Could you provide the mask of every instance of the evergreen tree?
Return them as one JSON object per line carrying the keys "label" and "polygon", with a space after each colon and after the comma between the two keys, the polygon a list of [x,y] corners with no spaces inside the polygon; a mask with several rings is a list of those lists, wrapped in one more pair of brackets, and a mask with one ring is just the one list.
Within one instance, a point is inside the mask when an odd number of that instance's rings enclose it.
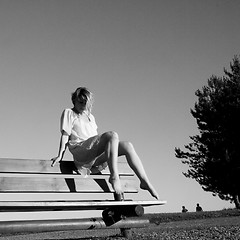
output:
{"label": "evergreen tree", "polygon": [[236,55],[230,64],[230,71],[224,69],[224,77],[211,76],[206,85],[195,93],[199,100],[195,104],[194,109],[191,109],[191,114],[196,120],[200,134],[190,137],[191,143],[185,146],[184,151],[179,148],[175,148],[176,157],[182,159],[183,163],[189,165],[189,170],[183,174],[187,177],[195,179],[202,187],[206,191],[212,192],[214,196],[218,196],[224,200],[234,201],[237,208],[240,208],[240,132],[240,63],[239,59]]}

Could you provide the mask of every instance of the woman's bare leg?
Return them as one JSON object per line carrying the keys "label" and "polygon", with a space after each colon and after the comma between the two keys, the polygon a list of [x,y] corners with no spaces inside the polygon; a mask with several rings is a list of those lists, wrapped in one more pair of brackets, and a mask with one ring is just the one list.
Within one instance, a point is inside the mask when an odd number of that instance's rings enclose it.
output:
{"label": "woman's bare leg", "polygon": [[133,146],[130,142],[122,142],[124,141],[119,142],[118,134],[114,132],[107,132],[101,135],[99,146],[99,150],[98,155],[101,155],[101,156],[96,163],[97,164],[101,163],[105,158],[100,154],[105,153],[106,161],[108,162],[108,166],[110,171],[110,175],[109,182],[111,183],[114,190],[118,195],[122,193],[121,185],[119,177],[117,162],[118,162],[118,156],[125,155],[128,163],[138,177],[140,181],[140,185],[141,189],[148,190],[153,197],[160,199],[157,192],[152,185],[149,180],[146,173],[142,163]]}
{"label": "woman's bare leg", "polygon": [[111,184],[116,194],[121,194],[122,192],[121,184],[119,176],[118,167],[118,153],[119,139],[117,133],[113,132],[107,132],[101,135],[99,146],[99,153],[100,155],[103,151],[105,154],[108,165],[110,173],[110,176],[109,181]]}
{"label": "woman's bare leg", "polygon": [[151,195],[157,199],[159,199],[158,193],[157,192],[152,185],[149,180],[146,173],[142,163],[133,146],[130,142],[121,142],[123,141],[119,142],[119,156],[124,155],[126,156],[127,161],[129,165],[133,170],[138,177],[140,181],[140,188],[149,191]]}

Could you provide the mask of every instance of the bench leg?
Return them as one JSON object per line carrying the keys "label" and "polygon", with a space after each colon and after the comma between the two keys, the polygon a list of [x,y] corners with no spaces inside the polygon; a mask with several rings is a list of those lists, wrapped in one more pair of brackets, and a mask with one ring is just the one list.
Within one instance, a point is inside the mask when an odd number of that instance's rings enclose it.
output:
{"label": "bench leg", "polygon": [[[131,239],[132,237],[132,229],[130,228],[120,228],[121,234],[124,238]],[[124,193],[120,194],[118,194],[114,193],[114,199],[117,201],[124,201]]]}
{"label": "bench leg", "polygon": [[126,238],[129,239],[133,238],[132,237],[132,229],[130,228],[122,228],[120,229],[121,231],[121,235]]}

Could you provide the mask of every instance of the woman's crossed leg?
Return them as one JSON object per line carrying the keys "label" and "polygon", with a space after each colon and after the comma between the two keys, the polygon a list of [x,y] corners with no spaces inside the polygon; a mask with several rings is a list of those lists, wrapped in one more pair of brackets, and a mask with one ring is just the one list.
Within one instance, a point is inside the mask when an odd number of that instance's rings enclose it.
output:
{"label": "woman's crossed leg", "polygon": [[133,146],[130,142],[126,141],[119,141],[118,133],[110,131],[101,135],[99,144],[98,149],[98,153],[99,157],[94,164],[96,166],[106,161],[107,161],[109,168],[110,172],[110,176],[109,181],[111,183],[114,190],[117,194],[121,194],[122,192],[121,184],[119,176],[118,167],[118,156],[125,156],[129,165],[138,177],[140,181],[140,188],[144,190],[148,190],[154,198],[159,199],[158,193],[157,192],[152,185],[149,180],[146,173],[142,163]]}

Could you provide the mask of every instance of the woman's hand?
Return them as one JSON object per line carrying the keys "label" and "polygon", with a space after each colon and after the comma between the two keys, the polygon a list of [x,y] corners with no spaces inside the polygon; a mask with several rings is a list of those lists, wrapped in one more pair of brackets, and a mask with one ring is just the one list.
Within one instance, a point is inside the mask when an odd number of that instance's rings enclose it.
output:
{"label": "woman's hand", "polygon": [[67,145],[69,138],[69,136],[65,134],[64,135],[64,131],[62,135],[61,134],[60,143],[58,156],[51,159],[52,163],[51,166],[53,167],[56,163],[61,161],[63,158]]}
{"label": "woman's hand", "polygon": [[51,159],[52,163],[51,166],[52,168],[56,163],[61,161],[61,158],[59,157],[55,157]]}

